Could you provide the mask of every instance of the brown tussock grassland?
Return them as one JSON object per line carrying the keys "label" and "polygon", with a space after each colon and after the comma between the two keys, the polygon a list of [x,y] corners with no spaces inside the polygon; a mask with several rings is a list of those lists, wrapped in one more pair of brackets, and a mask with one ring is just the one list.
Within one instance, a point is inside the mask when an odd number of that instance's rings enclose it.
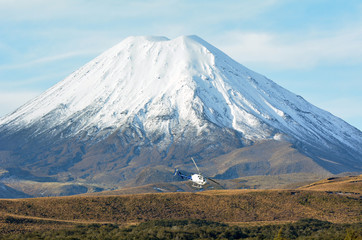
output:
{"label": "brown tussock grassland", "polygon": [[[295,190],[216,190],[193,193],[188,192],[170,193],[155,193],[120,195],[115,195],[95,196],[78,196],[17,199],[0,199],[0,239],[2,234],[31,232],[73,228],[78,225],[111,224],[124,227],[150,221],[161,220],[176,220],[197,219],[223,223],[227,223],[232,226],[261,226],[273,224],[283,224],[296,222],[302,219],[315,219],[340,224],[361,224],[362,208],[360,181],[361,175],[356,178],[351,177],[327,179]],[[346,192],[341,190],[346,187],[345,183],[349,185]]]}

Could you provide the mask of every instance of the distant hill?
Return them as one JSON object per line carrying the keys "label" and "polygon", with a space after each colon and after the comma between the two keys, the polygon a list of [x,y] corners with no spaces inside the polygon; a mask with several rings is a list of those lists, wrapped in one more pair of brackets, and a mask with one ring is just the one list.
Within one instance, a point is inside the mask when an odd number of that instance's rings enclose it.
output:
{"label": "distant hill", "polygon": [[31,197],[30,195],[26,194],[25,193],[12,188],[0,182],[0,198],[24,198]]}
{"label": "distant hill", "polygon": [[[190,181],[186,181],[173,176],[174,169],[163,167],[156,167],[152,168],[147,168],[142,171],[135,180],[135,183],[119,188],[109,189],[111,188],[105,188],[101,185],[94,184],[65,182],[41,182],[28,180],[4,179],[4,188],[0,188],[0,198],[40,197],[65,196],[82,194],[85,196],[94,196],[117,195],[147,193],[174,192],[197,192],[201,189],[195,189]],[[317,181],[323,179],[322,175],[310,173],[293,173],[291,174],[247,176],[239,178],[229,179],[215,179],[220,185],[214,183],[210,181],[205,185],[203,190],[228,189],[292,189],[303,186]],[[3,189],[11,189],[18,191],[16,195],[11,194]],[[332,177],[335,175],[326,175],[326,177]]]}

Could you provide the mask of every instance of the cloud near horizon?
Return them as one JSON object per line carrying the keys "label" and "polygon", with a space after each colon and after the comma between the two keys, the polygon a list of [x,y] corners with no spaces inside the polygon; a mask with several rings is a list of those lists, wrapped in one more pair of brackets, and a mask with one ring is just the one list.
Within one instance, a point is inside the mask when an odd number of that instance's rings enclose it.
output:
{"label": "cloud near horizon", "polygon": [[310,36],[301,38],[302,34],[281,34],[265,32],[246,32],[237,31],[229,32],[223,36],[218,37],[216,41],[217,45],[235,59],[243,63],[250,63],[267,64],[269,67],[279,69],[306,69],[315,67],[319,65],[324,65],[348,62],[354,64],[362,63],[362,28],[355,30],[340,30],[316,36]]}

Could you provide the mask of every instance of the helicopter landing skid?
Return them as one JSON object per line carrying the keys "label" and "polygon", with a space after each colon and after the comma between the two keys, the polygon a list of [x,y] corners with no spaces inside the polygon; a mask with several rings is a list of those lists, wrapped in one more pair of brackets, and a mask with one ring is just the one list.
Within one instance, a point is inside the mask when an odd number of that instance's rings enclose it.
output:
{"label": "helicopter landing skid", "polygon": [[203,188],[201,185],[193,183],[192,186],[193,187],[201,189]]}

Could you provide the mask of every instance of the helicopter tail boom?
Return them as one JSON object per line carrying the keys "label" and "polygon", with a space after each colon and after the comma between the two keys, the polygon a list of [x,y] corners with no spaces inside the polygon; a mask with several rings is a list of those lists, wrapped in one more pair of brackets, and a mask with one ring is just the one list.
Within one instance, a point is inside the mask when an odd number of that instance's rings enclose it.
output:
{"label": "helicopter tail boom", "polygon": [[174,176],[179,176],[183,179],[186,179],[191,180],[192,179],[191,176],[188,176],[183,174],[177,169],[175,169],[174,174]]}

